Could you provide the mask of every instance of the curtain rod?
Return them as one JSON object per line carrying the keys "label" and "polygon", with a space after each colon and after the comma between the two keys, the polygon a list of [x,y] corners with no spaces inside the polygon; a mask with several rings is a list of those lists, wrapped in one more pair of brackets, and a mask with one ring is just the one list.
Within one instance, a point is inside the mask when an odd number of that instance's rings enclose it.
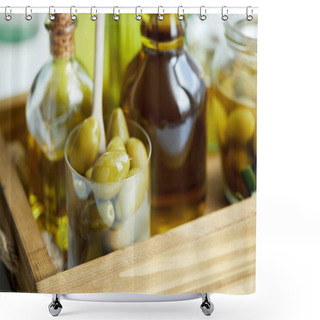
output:
{"label": "curtain rod", "polygon": [[139,14],[143,13],[158,14],[182,14],[198,14],[202,15],[209,14],[220,14],[224,13],[229,14],[258,14],[258,7],[254,6],[240,6],[238,7],[234,6],[210,7],[212,6],[186,7],[181,6],[171,7],[164,6],[152,7],[139,6],[133,7],[123,7],[119,6],[111,7],[105,7],[97,6],[89,7],[79,6],[63,7],[59,6],[55,7],[28,6],[24,7],[20,6],[0,6],[0,13],[14,14],[47,13],[69,13],[74,14],[89,13],[93,14],[102,13],[119,14],[128,13]]}

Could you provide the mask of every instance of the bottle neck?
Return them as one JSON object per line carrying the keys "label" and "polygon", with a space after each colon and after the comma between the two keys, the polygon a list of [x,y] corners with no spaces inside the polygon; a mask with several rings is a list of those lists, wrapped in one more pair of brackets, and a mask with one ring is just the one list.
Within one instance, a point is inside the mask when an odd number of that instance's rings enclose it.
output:
{"label": "bottle neck", "polygon": [[74,42],[74,33],[77,22],[71,20],[69,14],[56,14],[55,17],[56,17],[54,21],[50,21],[46,23],[46,27],[49,32],[50,36],[50,51],[54,59],[68,60],[73,57],[75,49]]}
{"label": "bottle neck", "polygon": [[144,15],[141,24],[141,28],[142,44],[145,50],[150,51],[162,52],[175,51],[183,48],[184,40],[184,24],[182,21],[178,20],[176,15],[170,14],[166,15],[162,21],[159,20],[157,15]]}
{"label": "bottle neck", "polygon": [[158,42],[148,38],[144,37],[142,37],[142,43],[143,47],[149,49],[160,52],[164,52],[182,49],[183,47],[184,40],[183,37],[180,37],[169,42]]}
{"label": "bottle neck", "polygon": [[52,54],[52,61],[57,65],[65,66],[69,63],[73,63],[75,60],[75,55],[73,54],[70,56],[66,56],[62,57],[58,56]]}
{"label": "bottle neck", "polygon": [[59,35],[51,33],[50,36],[50,48],[51,56],[52,54],[54,60],[66,60],[71,59],[74,55],[75,48],[74,43],[74,32],[72,31],[65,34]]}

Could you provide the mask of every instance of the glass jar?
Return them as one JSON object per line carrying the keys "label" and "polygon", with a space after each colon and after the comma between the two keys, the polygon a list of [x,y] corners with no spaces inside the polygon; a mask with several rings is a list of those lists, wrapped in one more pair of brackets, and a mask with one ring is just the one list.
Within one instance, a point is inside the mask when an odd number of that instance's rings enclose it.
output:
{"label": "glass jar", "polygon": [[213,63],[214,86],[213,99],[214,111],[224,179],[224,184],[225,194],[229,202],[233,203],[250,196],[255,192],[256,178],[256,138],[257,128],[256,124],[257,116],[257,30],[258,20],[256,16],[251,22],[246,20],[241,16],[236,15],[229,18],[225,25],[225,37],[217,49]]}

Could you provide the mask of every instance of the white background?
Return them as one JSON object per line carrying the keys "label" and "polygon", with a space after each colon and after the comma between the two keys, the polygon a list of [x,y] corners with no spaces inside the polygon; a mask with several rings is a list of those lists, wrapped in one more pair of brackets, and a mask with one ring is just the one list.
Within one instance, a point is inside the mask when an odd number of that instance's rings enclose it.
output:
{"label": "white background", "polygon": [[[319,303],[320,299],[320,205],[318,200],[320,192],[320,152],[320,109],[319,96],[320,86],[319,5],[315,0],[285,1],[266,0],[262,2],[249,0],[241,1],[204,1],[170,0],[158,2],[142,1],[94,1],[46,1],[12,1],[7,0],[0,5],[64,5],[97,5],[165,6],[236,5],[259,5],[258,88],[258,156],[257,267],[256,294],[245,296],[211,295],[216,309],[212,318],[222,320],[230,319],[263,320],[311,320],[320,319]],[[199,308],[200,300],[182,302],[158,303],[96,303],[63,301],[64,308],[60,317],[65,319],[205,319]],[[0,319],[51,319],[46,308],[52,296],[30,294],[0,294]]]}

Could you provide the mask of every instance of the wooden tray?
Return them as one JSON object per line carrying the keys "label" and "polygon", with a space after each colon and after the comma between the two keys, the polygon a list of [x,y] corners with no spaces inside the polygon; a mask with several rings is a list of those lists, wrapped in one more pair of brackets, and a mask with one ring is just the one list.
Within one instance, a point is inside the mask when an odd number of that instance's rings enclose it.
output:
{"label": "wooden tray", "polygon": [[218,155],[209,155],[207,161],[208,186],[206,215],[162,234],[157,235],[145,241],[127,247],[60,273],[56,273],[37,226],[33,218],[27,198],[16,170],[11,161],[6,142],[16,139],[26,143],[26,129],[24,108],[26,96],[22,96],[0,101],[0,163],[0,226],[8,237],[13,237],[19,259],[18,269],[14,275],[18,290],[25,292],[37,292],[55,294],[101,292],[123,292],[161,294],[175,294],[209,292],[236,294],[252,293],[255,289],[256,202],[254,197],[245,200],[233,205],[228,205],[223,195],[220,163]]}

